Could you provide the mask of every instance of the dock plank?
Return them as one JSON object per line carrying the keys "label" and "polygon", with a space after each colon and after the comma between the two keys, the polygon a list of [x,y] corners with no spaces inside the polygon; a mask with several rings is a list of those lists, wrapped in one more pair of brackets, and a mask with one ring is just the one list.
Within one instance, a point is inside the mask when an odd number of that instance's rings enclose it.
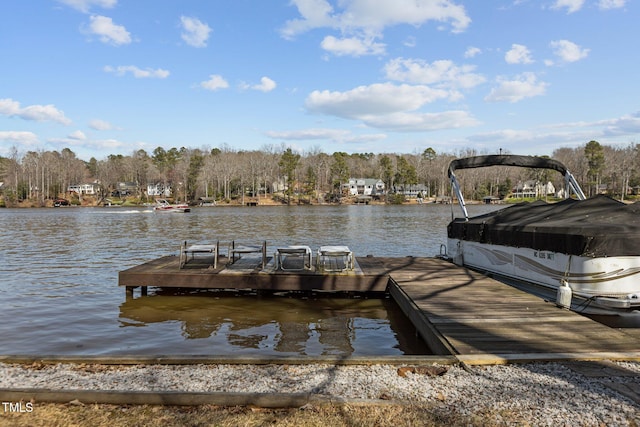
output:
{"label": "dock plank", "polygon": [[519,290],[478,273],[438,259],[420,259],[416,258],[403,267],[396,261],[389,261],[392,281],[413,304],[414,310],[418,310],[423,319],[460,355],[486,355],[495,355],[568,354],[593,354],[604,351],[628,355],[630,352],[640,358],[640,341],[632,335],[604,325]]}

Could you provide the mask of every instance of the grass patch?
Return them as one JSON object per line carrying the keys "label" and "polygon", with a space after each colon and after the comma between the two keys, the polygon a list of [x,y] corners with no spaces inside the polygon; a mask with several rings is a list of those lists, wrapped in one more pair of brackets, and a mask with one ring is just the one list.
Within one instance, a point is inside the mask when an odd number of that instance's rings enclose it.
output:
{"label": "grass patch", "polygon": [[[90,405],[74,404],[36,404],[32,413],[0,413],[0,426],[20,427],[25,426],[107,426],[111,427],[130,426],[161,427],[178,425],[185,426],[218,426],[225,427],[270,425],[275,426],[307,427],[344,426],[437,426],[441,425],[454,426],[477,425],[478,419],[456,415],[448,408],[441,406],[416,406],[396,404],[380,405],[307,405],[303,408],[285,409],[269,409],[245,407],[234,407],[226,408],[209,405],[180,407],[165,406],[133,405],[128,406],[95,404]],[[484,419],[482,425],[498,425]]]}

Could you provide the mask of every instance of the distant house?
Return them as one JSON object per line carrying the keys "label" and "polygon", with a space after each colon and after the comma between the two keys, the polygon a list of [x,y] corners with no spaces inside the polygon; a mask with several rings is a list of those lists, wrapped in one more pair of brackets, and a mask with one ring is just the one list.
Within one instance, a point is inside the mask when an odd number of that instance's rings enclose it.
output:
{"label": "distant house", "polygon": [[348,183],[344,185],[347,186],[349,194],[355,196],[361,195],[370,196],[379,195],[384,194],[385,186],[384,182],[379,179],[355,178],[350,178]]}
{"label": "distant house", "polygon": [[549,196],[553,196],[556,192],[555,186],[550,182],[544,184],[540,182],[532,180],[527,180],[529,181],[520,182],[512,189],[512,193],[515,198],[533,198]]}
{"label": "distant house", "polygon": [[122,196],[134,194],[138,192],[139,187],[137,182],[118,182],[116,185],[115,192]]}
{"label": "distant house", "polygon": [[272,190],[274,193],[287,191],[288,187],[288,186],[284,178],[280,178],[277,180],[272,182],[271,185]]}
{"label": "distant house", "polygon": [[72,193],[76,193],[80,195],[94,195],[98,193],[99,189],[99,185],[96,183],[87,183],[83,184],[79,184],[69,185],[66,192]]}
{"label": "distant house", "polygon": [[162,183],[156,183],[154,184],[147,184],[147,196],[153,197],[157,196],[166,197],[171,197],[171,186],[167,184],[166,186]]}

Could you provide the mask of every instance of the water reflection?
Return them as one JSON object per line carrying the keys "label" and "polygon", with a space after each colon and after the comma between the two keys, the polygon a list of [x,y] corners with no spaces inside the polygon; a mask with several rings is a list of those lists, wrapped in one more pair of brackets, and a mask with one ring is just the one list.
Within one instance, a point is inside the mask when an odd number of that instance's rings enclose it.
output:
{"label": "water reflection", "polygon": [[[255,298],[225,298],[208,294],[171,296],[155,291],[145,300],[123,303],[125,291],[117,286],[118,272],[153,259],[178,253],[180,242],[267,241],[270,250],[281,245],[304,244],[315,250],[322,245],[337,244],[350,246],[356,256],[435,256],[446,239],[446,226],[451,214],[451,206],[424,205],[420,206],[322,206],[198,208],[185,215],[159,215],[146,208],[98,208],[0,209],[0,354],[229,354],[241,351],[254,354],[336,354],[342,351],[351,355],[417,353],[413,348],[414,330],[388,300],[382,300],[374,310],[367,300],[326,301]],[[301,320],[297,325],[293,313]]]}
{"label": "water reflection", "polygon": [[334,298],[298,293],[269,294],[261,296],[221,291],[193,291],[157,290],[158,294],[137,298],[130,298],[120,305],[120,323],[122,327],[143,327],[156,323],[179,322],[184,339],[210,341],[212,351],[219,355],[251,354],[258,350],[261,355],[303,355],[312,356],[333,355],[346,356],[421,354],[430,354],[429,349],[416,335],[413,327],[389,298]]}

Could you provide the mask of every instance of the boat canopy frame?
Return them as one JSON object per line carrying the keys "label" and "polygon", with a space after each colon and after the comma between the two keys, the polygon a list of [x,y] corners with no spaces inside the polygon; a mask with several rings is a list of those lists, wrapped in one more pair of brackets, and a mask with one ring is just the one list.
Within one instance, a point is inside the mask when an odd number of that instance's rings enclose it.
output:
{"label": "boat canopy frame", "polygon": [[[451,183],[453,191],[458,200],[466,220],[470,219],[468,213],[463,195],[455,173],[456,170],[496,166],[505,166],[554,170],[562,174],[565,179],[565,186],[573,192],[579,200],[585,200],[586,196],[575,178],[561,162],[553,159],[535,156],[511,155],[488,155],[478,156],[456,159],[450,162],[448,169],[448,177]],[[570,197],[567,191],[566,197]]]}

